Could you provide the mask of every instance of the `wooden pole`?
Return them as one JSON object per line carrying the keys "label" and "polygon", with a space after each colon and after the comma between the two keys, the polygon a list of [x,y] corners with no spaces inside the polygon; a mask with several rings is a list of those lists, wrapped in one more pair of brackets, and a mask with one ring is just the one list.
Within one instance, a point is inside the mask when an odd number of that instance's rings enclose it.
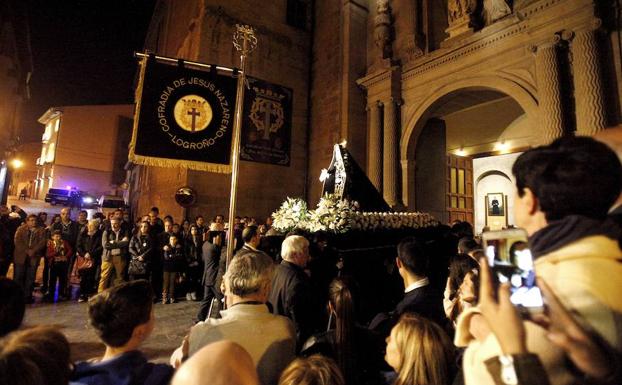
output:
{"label": "wooden pole", "polygon": [[228,220],[229,224],[227,243],[227,260],[226,266],[228,267],[233,255],[235,249],[234,222],[236,203],[239,162],[241,130],[246,77],[246,63],[248,55],[257,47],[257,40],[253,28],[247,25],[241,25],[237,24],[233,38],[233,43],[240,56],[240,71],[237,84],[237,88],[235,112],[235,118],[233,130],[232,159],[231,188]]}

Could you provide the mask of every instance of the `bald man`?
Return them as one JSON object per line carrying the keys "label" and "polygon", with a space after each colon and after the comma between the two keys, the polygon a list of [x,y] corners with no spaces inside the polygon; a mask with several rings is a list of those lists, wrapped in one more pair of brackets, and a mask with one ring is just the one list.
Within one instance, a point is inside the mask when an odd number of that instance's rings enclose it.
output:
{"label": "bald man", "polygon": [[171,385],[200,385],[204,384],[215,385],[259,385],[259,379],[252,359],[248,352],[238,344],[231,341],[224,340],[207,345],[201,349],[185,362],[181,366],[177,371],[172,381]]}

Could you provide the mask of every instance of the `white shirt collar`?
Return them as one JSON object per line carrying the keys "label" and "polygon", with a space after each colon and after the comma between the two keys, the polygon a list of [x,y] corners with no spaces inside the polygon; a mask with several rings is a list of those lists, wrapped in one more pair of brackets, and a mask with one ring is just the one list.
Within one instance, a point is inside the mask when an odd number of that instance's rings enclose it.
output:
{"label": "white shirt collar", "polygon": [[430,283],[428,278],[426,277],[424,278],[419,280],[413,283],[406,288],[405,289],[405,293],[411,292],[412,291],[418,288],[426,286]]}

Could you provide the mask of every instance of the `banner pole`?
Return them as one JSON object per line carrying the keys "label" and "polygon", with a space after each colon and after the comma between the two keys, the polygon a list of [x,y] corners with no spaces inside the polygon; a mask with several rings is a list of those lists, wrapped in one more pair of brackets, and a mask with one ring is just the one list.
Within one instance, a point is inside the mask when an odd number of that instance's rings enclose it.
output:
{"label": "banner pole", "polygon": [[237,86],[234,127],[233,127],[232,162],[231,185],[229,211],[228,219],[229,223],[227,242],[226,266],[228,267],[233,255],[235,248],[234,223],[236,204],[237,188],[239,165],[240,142],[245,85],[246,79],[246,64],[247,56],[257,47],[257,39],[253,28],[247,25],[243,25],[237,24],[235,32],[233,36],[233,44],[240,55],[240,66],[241,70],[238,79]]}

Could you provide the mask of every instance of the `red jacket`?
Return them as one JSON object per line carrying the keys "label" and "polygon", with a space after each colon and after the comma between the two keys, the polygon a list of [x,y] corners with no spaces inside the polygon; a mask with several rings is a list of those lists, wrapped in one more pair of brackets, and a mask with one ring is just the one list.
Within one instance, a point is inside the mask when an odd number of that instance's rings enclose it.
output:
{"label": "red jacket", "polygon": [[47,244],[46,257],[50,262],[68,262],[73,253],[73,251],[70,245],[67,241],[60,239],[60,247],[56,246],[53,240],[48,240]]}

